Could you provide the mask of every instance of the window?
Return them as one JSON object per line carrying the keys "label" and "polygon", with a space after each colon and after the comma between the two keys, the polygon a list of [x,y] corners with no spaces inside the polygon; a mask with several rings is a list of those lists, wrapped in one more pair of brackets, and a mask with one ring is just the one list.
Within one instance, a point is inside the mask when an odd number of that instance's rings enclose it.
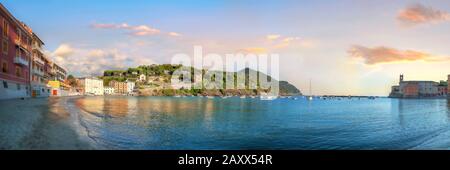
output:
{"label": "window", "polygon": [[9,29],[9,25],[6,19],[3,19],[3,36],[7,37],[8,35]]}
{"label": "window", "polygon": [[2,72],[4,73],[8,73],[8,65],[6,61],[3,61],[2,64]]}
{"label": "window", "polygon": [[3,81],[3,86],[6,90],[8,87],[8,83],[5,81]]}
{"label": "window", "polygon": [[17,90],[20,91],[21,89],[21,85],[20,84],[16,84],[17,86]]}
{"label": "window", "polygon": [[22,75],[21,70],[22,72],[21,67],[17,66],[16,67],[15,71],[17,72],[15,72],[17,77],[22,77]]}
{"label": "window", "polygon": [[9,46],[7,45],[9,45],[7,40],[4,39],[2,42],[2,51],[4,54],[8,54],[8,52]]}

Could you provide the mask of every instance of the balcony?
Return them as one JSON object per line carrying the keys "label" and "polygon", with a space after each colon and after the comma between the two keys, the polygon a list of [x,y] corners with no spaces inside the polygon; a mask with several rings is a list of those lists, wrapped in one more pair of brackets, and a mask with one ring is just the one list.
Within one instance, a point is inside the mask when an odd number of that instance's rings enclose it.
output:
{"label": "balcony", "polygon": [[44,65],[45,63],[43,60],[37,57],[34,57],[33,61],[34,59],[34,63],[35,62],[41,65]]}
{"label": "balcony", "polygon": [[28,66],[29,65],[28,61],[19,56],[16,56],[14,59],[14,63],[17,64],[25,66]]}
{"label": "balcony", "polygon": [[39,76],[44,76],[44,72],[39,70],[40,69],[33,69],[33,73]]}
{"label": "balcony", "polygon": [[21,49],[27,52],[29,52],[29,45],[28,45],[20,40],[16,39],[15,42],[16,46],[17,46]]}
{"label": "balcony", "polygon": [[43,50],[42,46],[41,46],[34,44],[32,45],[32,49],[37,51],[41,53],[42,54],[44,54],[44,50]]}

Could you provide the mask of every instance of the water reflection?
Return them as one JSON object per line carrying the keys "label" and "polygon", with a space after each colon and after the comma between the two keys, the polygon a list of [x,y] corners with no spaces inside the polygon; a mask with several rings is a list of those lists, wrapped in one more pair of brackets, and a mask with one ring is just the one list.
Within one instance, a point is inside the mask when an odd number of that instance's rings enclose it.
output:
{"label": "water reflection", "polygon": [[150,149],[281,149],[297,149],[362,148],[366,149],[387,148],[395,149],[415,147],[426,141],[431,140],[449,127],[449,116],[450,104],[449,100],[411,100],[383,99],[375,100],[313,101],[281,99],[273,101],[261,101],[257,99],[242,99],[238,98],[218,99],[212,99],[197,97],[176,98],[165,97],[84,97],[76,100],[75,104],[82,112],[82,118],[91,136],[107,148]]}

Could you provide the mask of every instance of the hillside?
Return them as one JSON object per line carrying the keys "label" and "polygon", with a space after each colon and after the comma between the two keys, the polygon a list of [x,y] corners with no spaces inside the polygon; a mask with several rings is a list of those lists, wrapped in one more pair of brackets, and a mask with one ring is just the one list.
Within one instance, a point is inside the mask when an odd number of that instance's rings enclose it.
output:
{"label": "hillside", "polygon": [[[104,81],[104,85],[106,86],[113,80],[122,82],[127,80],[130,81],[136,81],[137,93],[143,96],[171,96],[178,95],[197,96],[201,95],[206,96],[240,96],[244,95],[249,96],[256,96],[269,91],[267,90],[261,89],[258,82],[250,82],[250,84],[257,84],[257,88],[249,88],[249,73],[258,75],[257,71],[249,69],[244,69],[236,73],[231,73],[221,72],[224,76],[228,74],[233,75],[235,79],[238,73],[245,72],[245,89],[176,89],[172,89],[171,82],[171,78],[174,71],[182,67],[181,65],[175,65],[166,64],[162,65],[140,66],[136,68],[130,68],[126,70],[106,70],[103,77],[101,77]],[[296,87],[285,81],[280,81],[280,95],[286,96],[293,95],[301,95],[301,92]],[[147,79],[144,81],[139,81],[139,76],[143,74]],[[191,70],[191,74],[193,75],[194,71],[200,71],[193,68],[187,68]],[[201,70],[204,76],[206,70]],[[204,84],[208,81],[205,79]],[[237,86],[237,82],[233,83]],[[273,79],[270,76],[269,79]],[[265,74],[260,74],[265,76]],[[259,76],[257,76],[258,80]]]}

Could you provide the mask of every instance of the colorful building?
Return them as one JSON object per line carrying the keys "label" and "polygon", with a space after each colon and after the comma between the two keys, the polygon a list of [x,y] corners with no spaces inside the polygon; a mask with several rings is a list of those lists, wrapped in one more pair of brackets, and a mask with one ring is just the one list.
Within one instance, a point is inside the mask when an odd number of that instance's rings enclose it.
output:
{"label": "colorful building", "polygon": [[51,96],[69,96],[70,85],[67,84],[63,82],[56,80],[50,80],[52,81],[48,81],[48,86],[51,87]]}
{"label": "colorful building", "polygon": [[66,74],[66,70],[52,62],[45,54],[43,49],[44,43],[32,30],[32,29],[22,22],[18,21],[0,2],[0,70],[0,99],[7,99],[29,97],[45,97],[52,96],[52,89],[54,88],[49,85],[49,81],[56,80],[63,84]]}
{"label": "colorful building", "polygon": [[127,94],[127,82],[121,82],[115,81],[111,81],[109,84],[110,87],[114,88],[114,92],[117,94]]}
{"label": "colorful building", "polygon": [[0,88],[0,99],[6,99],[28,97],[30,96],[30,71],[31,49],[32,36],[29,32],[27,27],[16,19],[1,3],[0,5],[0,33],[1,31],[0,40],[0,80],[1,83]]}
{"label": "colorful building", "polygon": [[391,92],[389,96],[391,97],[398,98],[411,98],[432,97],[445,97],[448,92],[448,84],[441,81],[440,83],[432,81],[404,81],[404,76],[400,74],[400,80],[399,85],[393,86]]}

